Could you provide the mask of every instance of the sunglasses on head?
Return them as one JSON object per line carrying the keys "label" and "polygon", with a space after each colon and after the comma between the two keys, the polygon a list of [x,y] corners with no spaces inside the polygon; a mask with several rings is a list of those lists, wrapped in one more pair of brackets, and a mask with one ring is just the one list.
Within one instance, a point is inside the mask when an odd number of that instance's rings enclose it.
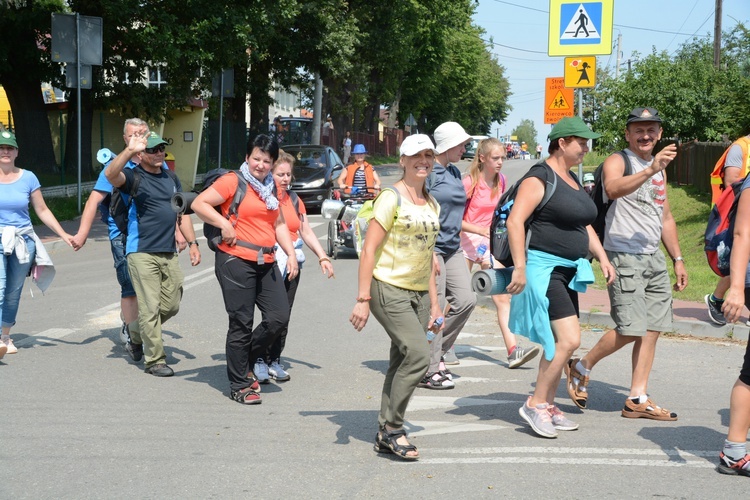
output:
{"label": "sunglasses on head", "polygon": [[159,145],[151,148],[145,148],[144,151],[149,154],[152,154],[164,152],[166,147],[163,143]]}

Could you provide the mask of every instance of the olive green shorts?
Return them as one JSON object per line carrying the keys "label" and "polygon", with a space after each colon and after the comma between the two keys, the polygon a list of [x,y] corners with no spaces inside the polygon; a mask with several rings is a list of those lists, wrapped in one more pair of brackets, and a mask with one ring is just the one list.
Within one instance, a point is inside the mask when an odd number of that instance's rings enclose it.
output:
{"label": "olive green shorts", "polygon": [[615,281],[608,289],[611,307],[611,316],[616,325],[616,330],[620,335],[635,336],[644,336],[647,331],[663,332],[672,330],[672,291],[670,278],[663,252],[659,251],[653,254],[635,254],[607,251],[607,255],[616,271]]}

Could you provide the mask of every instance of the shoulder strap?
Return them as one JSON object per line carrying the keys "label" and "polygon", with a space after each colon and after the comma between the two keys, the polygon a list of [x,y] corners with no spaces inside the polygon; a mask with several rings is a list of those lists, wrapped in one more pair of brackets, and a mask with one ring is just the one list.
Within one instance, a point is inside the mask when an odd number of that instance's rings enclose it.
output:
{"label": "shoulder strap", "polygon": [[238,186],[235,192],[226,217],[237,216],[238,212],[238,208],[244,198],[247,188],[247,182],[239,171],[232,171],[236,176],[238,180]]}
{"label": "shoulder strap", "polygon": [[137,168],[132,168],[133,174],[133,183],[131,189],[129,201],[128,206],[132,203],[135,196],[136,196],[141,180],[141,175]]}
{"label": "shoulder strap", "polygon": [[[551,168],[552,167],[546,166],[545,172],[547,177],[545,181],[545,192],[543,197],[540,203],[537,207],[534,212],[536,213],[540,212],[549,201],[554,193],[556,189],[557,185],[557,176]],[[553,177],[550,183],[549,177],[551,171]]]}
{"label": "shoulder strap", "polygon": [[299,205],[300,201],[299,197],[295,191],[289,190],[288,193],[289,196],[292,201],[296,213],[299,218],[301,219],[301,215],[299,209]]}
{"label": "shoulder strap", "polygon": [[623,150],[616,152],[622,157],[624,161],[625,167],[623,175],[624,176],[632,175],[632,165],[630,161],[629,157],[625,151]]}

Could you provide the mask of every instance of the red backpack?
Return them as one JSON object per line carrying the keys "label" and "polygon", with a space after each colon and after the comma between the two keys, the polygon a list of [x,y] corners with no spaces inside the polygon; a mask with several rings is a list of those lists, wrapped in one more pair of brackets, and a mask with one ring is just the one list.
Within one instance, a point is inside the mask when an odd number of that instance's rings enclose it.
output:
{"label": "red backpack", "polygon": [[705,251],[710,268],[720,277],[729,276],[730,264],[730,255],[733,242],[734,222],[742,186],[745,180],[743,179],[732,184],[730,189],[724,189],[710,213],[705,234]]}

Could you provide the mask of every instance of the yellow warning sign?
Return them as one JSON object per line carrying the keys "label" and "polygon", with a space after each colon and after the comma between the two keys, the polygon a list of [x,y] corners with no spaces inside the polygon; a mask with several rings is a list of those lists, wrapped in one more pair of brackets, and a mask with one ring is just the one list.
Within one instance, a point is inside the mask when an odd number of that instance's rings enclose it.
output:
{"label": "yellow warning sign", "polygon": [[570,108],[561,91],[558,91],[550,105],[550,110],[565,110]]}
{"label": "yellow warning sign", "polygon": [[564,71],[565,87],[570,88],[591,88],[595,87],[596,79],[596,56],[580,56],[578,57],[565,57]]}
{"label": "yellow warning sign", "polygon": [[574,116],[574,110],[573,89],[565,88],[564,83],[564,77],[556,77],[552,78],[546,78],[544,124],[556,124],[562,117]]}

